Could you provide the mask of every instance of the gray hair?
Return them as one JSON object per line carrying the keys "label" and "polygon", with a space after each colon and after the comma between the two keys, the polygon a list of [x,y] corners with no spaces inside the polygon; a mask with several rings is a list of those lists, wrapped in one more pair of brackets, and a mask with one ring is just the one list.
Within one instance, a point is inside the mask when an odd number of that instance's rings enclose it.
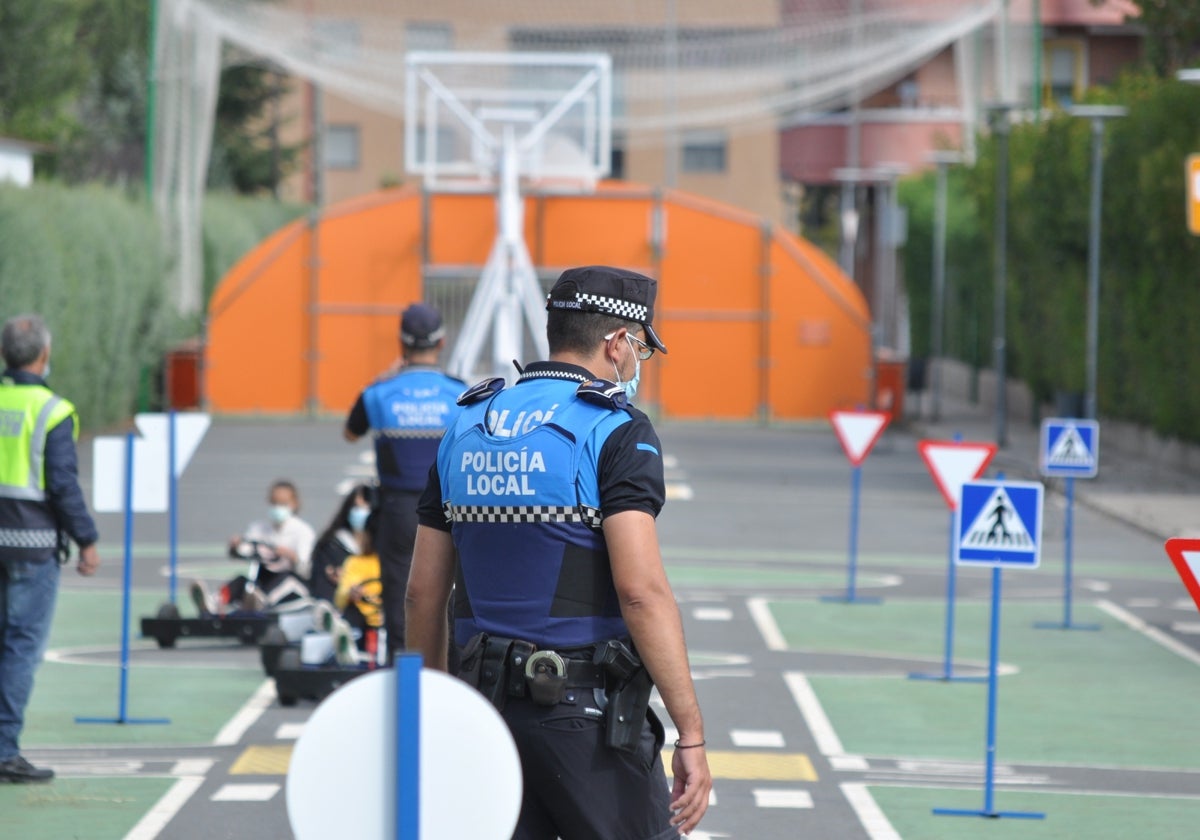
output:
{"label": "gray hair", "polygon": [[34,363],[51,342],[51,334],[41,316],[31,313],[14,316],[6,321],[0,334],[0,344],[6,365],[11,369],[16,370],[24,368]]}

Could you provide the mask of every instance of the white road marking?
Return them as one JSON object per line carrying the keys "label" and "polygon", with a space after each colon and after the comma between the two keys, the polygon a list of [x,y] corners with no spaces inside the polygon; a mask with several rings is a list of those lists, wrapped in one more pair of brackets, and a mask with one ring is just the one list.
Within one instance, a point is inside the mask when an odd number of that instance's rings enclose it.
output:
{"label": "white road marking", "polygon": [[747,598],[747,606],[754,622],[768,649],[778,651],[787,649],[787,643],[768,605],[768,599],[761,597]]}
{"label": "white road marking", "polygon": [[1184,635],[1195,635],[1200,634],[1200,622],[1172,622],[1171,627],[1172,631]]}
{"label": "white road marking", "polygon": [[667,482],[665,486],[665,499],[675,501],[685,501],[694,499],[694,492],[692,488],[689,484],[682,482]]}
{"label": "white road marking", "polygon": [[846,782],[839,785],[842,791],[871,840],[901,840],[900,834],[896,831],[873,798],[866,784]]}
{"label": "white road marking", "polygon": [[279,726],[275,734],[275,738],[281,740],[297,740],[304,731],[305,723],[286,723]]}
{"label": "white road marking", "polygon": [[1185,598],[1183,599],[1179,599],[1173,602],[1171,606],[1174,609],[1189,611],[1194,611],[1197,607],[1196,603],[1190,599]]}
{"label": "white road marking", "polygon": [[785,748],[785,740],[782,732],[771,730],[749,730],[737,729],[730,732],[731,740],[735,746],[749,748]]}
{"label": "white road marking", "polygon": [[1098,593],[1107,592],[1111,590],[1111,584],[1107,582],[1103,581],[1085,580],[1080,584],[1083,589]]}
{"label": "white road marking", "polygon": [[274,680],[265,680],[258,689],[226,725],[219,732],[212,744],[219,746],[227,746],[237,744],[248,729],[255,723],[265,710],[276,698]]}
{"label": "white road marking", "polygon": [[674,469],[678,468],[678,459],[676,456],[669,454],[664,454],[662,458],[664,469]]}
{"label": "white road marking", "polygon": [[169,773],[173,776],[204,776],[210,771],[215,762],[211,759],[183,759],[176,762]]}
{"label": "white road marking", "polygon": [[733,610],[723,607],[698,607],[693,612],[693,618],[702,621],[731,621],[733,617]]}
{"label": "white road marking", "polygon": [[279,784],[225,784],[210,797],[211,801],[239,802],[267,802],[282,788]]}
{"label": "white road marking", "polygon": [[1161,646],[1194,664],[1200,666],[1200,653],[1174,639],[1131,614],[1117,605],[1105,600],[1101,600],[1096,603],[1104,611],[1134,630],[1141,633]]}
{"label": "white road marking", "polygon": [[198,776],[180,777],[143,817],[125,836],[124,840],[155,840],[163,830],[197,790],[202,786],[205,778]]}
{"label": "white road marking", "polygon": [[839,756],[845,753],[841,742],[804,674],[800,672],[785,672],[783,677],[800,711],[813,735],[820,753],[826,756]]}
{"label": "white road marking", "polygon": [[869,763],[865,757],[853,755],[829,756],[830,766],[835,770],[842,771],[867,771],[870,767]]}
{"label": "white road marking", "polygon": [[1131,598],[1126,601],[1126,606],[1133,609],[1142,608],[1155,608],[1161,605],[1161,599],[1155,598]]}
{"label": "white road marking", "polygon": [[791,808],[810,809],[814,807],[812,796],[809,791],[797,789],[793,790],[779,789],[753,789],[752,793],[754,797],[756,806],[762,808]]}

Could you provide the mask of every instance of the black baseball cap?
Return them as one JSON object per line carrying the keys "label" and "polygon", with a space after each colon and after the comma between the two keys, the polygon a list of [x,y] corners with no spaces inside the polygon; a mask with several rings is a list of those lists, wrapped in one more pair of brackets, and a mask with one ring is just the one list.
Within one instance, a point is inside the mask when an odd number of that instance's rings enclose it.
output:
{"label": "black baseball cap", "polygon": [[434,307],[421,303],[414,303],[402,312],[400,338],[404,346],[417,349],[425,349],[435,347],[445,334],[441,315]]}
{"label": "black baseball cap", "polygon": [[560,310],[582,312],[598,312],[639,323],[644,328],[647,344],[664,354],[668,351],[652,327],[653,311],[657,288],[655,280],[633,271],[609,266],[586,266],[568,269],[561,274],[547,297],[547,310]]}

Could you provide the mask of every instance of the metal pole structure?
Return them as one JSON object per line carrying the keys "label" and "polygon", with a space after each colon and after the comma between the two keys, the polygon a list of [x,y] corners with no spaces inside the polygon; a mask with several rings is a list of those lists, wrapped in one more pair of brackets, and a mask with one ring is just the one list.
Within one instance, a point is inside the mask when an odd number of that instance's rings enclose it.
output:
{"label": "metal pole structure", "polygon": [[1103,151],[1104,120],[1124,117],[1128,110],[1119,106],[1078,106],[1070,110],[1072,116],[1091,119],[1091,183],[1088,264],[1087,315],[1086,330],[1086,373],[1084,417],[1093,420],[1097,417],[1099,276],[1102,197]]}
{"label": "metal pole structure", "polygon": [[934,222],[932,302],[929,369],[930,373],[931,405],[931,421],[939,422],[941,407],[941,359],[943,348],[946,258],[947,194],[947,170],[950,165],[960,163],[962,159],[961,153],[949,151],[935,151],[928,158],[936,164],[935,218]]}
{"label": "metal pole structure", "polygon": [[309,213],[310,249],[308,272],[308,363],[309,367],[306,407],[310,416],[315,416],[318,409],[319,367],[320,249],[321,218],[325,197],[324,168],[325,140],[325,125],[323,91],[320,85],[313,83],[310,88],[312,100],[311,153],[311,178],[313,207]]}
{"label": "metal pole structure", "polygon": [[147,71],[146,115],[144,149],[144,183],[147,200],[152,199],[154,182],[157,83],[156,64],[158,7],[158,0],[151,0],[149,27],[149,50]]}
{"label": "metal pole structure", "polygon": [[1008,211],[1009,118],[1010,104],[999,103],[990,106],[993,127],[996,137],[996,205],[994,235],[994,294],[993,331],[993,365],[996,378],[996,402],[995,431],[996,445],[1001,448],[1007,447],[1006,350],[1007,215]]}
{"label": "metal pole structure", "polygon": [[667,100],[666,105],[669,121],[666,132],[664,185],[669,188],[676,188],[680,166],[680,132],[675,120],[677,113],[677,90],[679,67],[678,36],[678,13],[676,0],[666,0],[666,12],[665,53],[667,64]]}

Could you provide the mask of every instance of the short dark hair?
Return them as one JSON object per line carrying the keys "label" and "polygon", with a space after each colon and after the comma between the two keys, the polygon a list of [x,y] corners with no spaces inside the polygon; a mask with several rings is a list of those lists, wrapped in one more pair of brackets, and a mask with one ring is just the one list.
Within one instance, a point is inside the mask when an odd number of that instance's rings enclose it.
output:
{"label": "short dark hair", "polygon": [[34,363],[51,342],[51,335],[43,319],[37,314],[29,313],[13,317],[5,322],[0,337],[0,342],[5,363],[10,369],[19,370]]}
{"label": "short dark hair", "polygon": [[299,511],[300,505],[300,495],[296,486],[292,481],[285,479],[276,479],[270,486],[268,493],[268,500],[275,490],[284,490],[289,491],[295,500],[297,512]]}
{"label": "short dark hair", "polygon": [[547,314],[547,338],[549,350],[553,354],[564,352],[572,352],[586,355],[595,351],[597,345],[603,341],[605,336],[623,327],[635,332],[639,328],[640,324],[603,313],[581,312],[566,310],[550,310]]}

